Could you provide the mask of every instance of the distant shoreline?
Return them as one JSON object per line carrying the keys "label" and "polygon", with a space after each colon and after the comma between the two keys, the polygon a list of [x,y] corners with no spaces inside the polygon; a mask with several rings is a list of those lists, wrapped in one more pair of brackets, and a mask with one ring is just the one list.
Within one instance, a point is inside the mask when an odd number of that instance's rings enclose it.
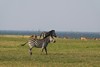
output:
{"label": "distant shoreline", "polygon": [[[85,37],[90,38],[100,38],[100,33],[98,32],[64,32],[56,31],[56,33],[58,37],[62,37],[75,38]],[[7,30],[0,30],[0,35],[30,35],[35,34],[36,35],[40,35],[41,32],[44,32],[42,31],[21,31]]]}

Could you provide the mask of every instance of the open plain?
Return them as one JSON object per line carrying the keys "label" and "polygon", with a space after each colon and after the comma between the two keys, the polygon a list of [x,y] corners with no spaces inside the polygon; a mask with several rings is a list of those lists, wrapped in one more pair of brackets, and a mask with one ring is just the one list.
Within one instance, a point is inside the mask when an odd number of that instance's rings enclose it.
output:
{"label": "open plain", "polygon": [[88,40],[86,41],[78,39],[68,39],[56,38],[56,43],[50,43],[47,48],[48,50],[48,55],[45,55],[45,51],[42,55],[41,53],[41,49],[39,48],[33,48],[32,53],[33,51],[33,55],[31,57],[29,54],[29,49],[28,45],[23,46],[19,45],[25,43],[28,39],[29,36],[21,36],[13,35],[15,36],[4,35],[0,35],[0,67],[100,67],[100,40]]}

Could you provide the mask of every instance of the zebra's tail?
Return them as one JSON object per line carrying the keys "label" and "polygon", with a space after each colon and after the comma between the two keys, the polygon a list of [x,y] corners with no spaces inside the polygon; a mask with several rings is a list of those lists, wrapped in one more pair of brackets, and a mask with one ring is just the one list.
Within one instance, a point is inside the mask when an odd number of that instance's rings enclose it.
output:
{"label": "zebra's tail", "polygon": [[25,42],[26,43],[22,44],[20,45],[23,46],[29,42]]}

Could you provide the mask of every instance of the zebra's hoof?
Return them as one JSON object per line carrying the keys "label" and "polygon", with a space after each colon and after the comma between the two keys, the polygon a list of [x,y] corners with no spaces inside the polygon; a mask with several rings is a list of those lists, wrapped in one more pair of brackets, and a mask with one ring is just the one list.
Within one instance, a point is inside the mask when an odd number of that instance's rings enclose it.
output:
{"label": "zebra's hoof", "polygon": [[55,40],[54,43],[56,42]]}
{"label": "zebra's hoof", "polygon": [[32,53],[29,54],[32,55]]}

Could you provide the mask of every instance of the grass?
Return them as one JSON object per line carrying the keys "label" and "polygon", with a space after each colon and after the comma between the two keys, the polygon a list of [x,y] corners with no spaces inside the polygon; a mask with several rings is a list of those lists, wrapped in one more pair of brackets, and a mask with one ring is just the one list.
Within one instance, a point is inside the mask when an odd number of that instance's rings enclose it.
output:
{"label": "grass", "polygon": [[22,46],[24,47],[20,46],[20,44],[25,43],[28,39],[28,37],[24,37],[14,36],[15,37],[9,36],[0,36],[0,67],[48,67],[46,66],[51,67],[100,67],[100,41],[93,40],[83,41],[82,41],[78,39],[63,39],[57,38],[56,41],[58,42],[54,43],[50,43],[48,46],[48,55],[45,55],[45,53],[41,54],[41,49],[37,48],[33,48],[32,53],[33,51],[33,55],[31,57],[28,52],[29,52],[28,49],[29,49],[28,45]]}

